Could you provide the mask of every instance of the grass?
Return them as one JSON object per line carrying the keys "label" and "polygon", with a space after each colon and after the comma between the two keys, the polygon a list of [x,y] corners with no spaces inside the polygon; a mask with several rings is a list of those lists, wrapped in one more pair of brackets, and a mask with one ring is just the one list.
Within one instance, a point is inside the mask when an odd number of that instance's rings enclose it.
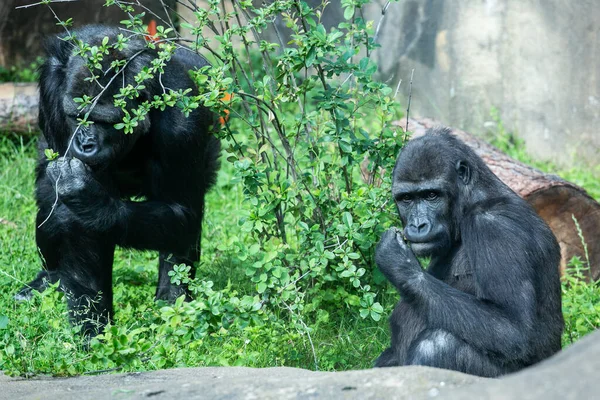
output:
{"label": "grass", "polygon": [[[60,293],[50,290],[27,302],[15,302],[12,297],[22,284],[34,277],[40,266],[34,238],[34,221],[36,210],[34,198],[35,139],[25,139],[4,133],[0,137],[0,235],[0,369],[9,374],[28,376],[46,374],[59,376],[110,371],[135,371],[174,367],[217,365],[240,365],[254,367],[289,366],[330,371],[369,368],[374,360],[389,343],[389,328],[385,317],[377,322],[370,319],[362,319],[342,306],[320,310],[312,320],[301,321],[288,315],[273,315],[267,323],[242,329],[221,330],[194,342],[166,341],[159,331],[167,322],[161,313],[161,305],[153,301],[157,271],[157,253],[118,249],[115,259],[114,285],[115,295],[115,323],[106,342],[87,349],[74,329],[67,322],[65,304]],[[203,253],[198,275],[214,282],[215,289],[224,289],[239,296],[254,293],[254,286],[246,277],[239,259],[221,245],[240,232],[237,217],[245,207],[239,185],[232,184],[232,174],[227,162],[223,161],[218,184],[208,197],[204,229]],[[573,260],[570,277],[563,286],[563,302],[567,327],[562,343],[568,344],[600,326],[600,292],[596,285],[577,280],[575,276],[587,267],[585,261]],[[598,172],[577,168],[559,171],[552,164],[535,162],[527,157],[518,143],[501,132],[504,148],[509,154],[548,172],[555,173],[586,188],[593,197],[600,200],[600,180]],[[381,299],[387,315],[393,307],[398,295],[391,288]],[[309,337],[302,323],[311,328]]]}

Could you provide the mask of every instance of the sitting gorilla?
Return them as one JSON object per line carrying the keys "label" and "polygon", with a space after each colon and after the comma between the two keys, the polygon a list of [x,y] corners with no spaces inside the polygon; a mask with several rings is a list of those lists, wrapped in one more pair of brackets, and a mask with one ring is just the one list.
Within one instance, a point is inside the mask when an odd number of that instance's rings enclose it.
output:
{"label": "sitting gorilla", "polygon": [[[390,319],[392,335],[391,346],[376,360],[376,366],[423,365],[455,370],[475,375],[492,377],[516,371],[546,358],[560,350],[563,324],[559,270],[560,251],[557,242],[550,229],[528,204],[498,179],[471,149],[443,129],[437,129],[409,142],[401,152],[393,172],[392,192],[404,229],[403,233],[394,227],[384,233],[376,250],[376,264],[400,293],[402,299],[397,305]],[[431,256],[429,268],[424,272],[416,256]]]}
{"label": "sitting gorilla", "polygon": [[[201,106],[186,118],[179,109],[167,107],[164,111],[152,109],[130,135],[114,128],[115,124],[122,122],[124,113],[113,105],[113,96],[121,87],[134,82],[135,75],[157,58],[157,50],[149,49],[143,37],[131,38],[123,50],[112,49],[102,62],[100,84],[89,81],[90,72],[83,58],[75,54],[73,43],[54,36],[47,44],[47,59],[41,68],[39,121],[43,136],[40,140],[40,155],[36,179],[36,196],[38,208],[36,238],[44,269],[16,295],[16,299],[28,299],[34,290],[44,290],[50,282],[60,281],[61,289],[66,292],[72,320],[83,325],[84,334],[97,334],[113,315],[112,296],[112,268],[115,246],[159,250],[159,277],[156,298],[170,301],[187,292],[187,288],[171,284],[168,274],[176,264],[184,263],[192,267],[199,260],[201,227],[204,208],[204,196],[216,179],[220,146],[212,127],[216,121],[215,114]],[[175,52],[161,76],[144,82],[145,87],[138,98],[128,101],[128,110],[163,93],[163,88],[175,90],[193,88],[192,95],[198,92],[188,74],[188,70],[208,65],[204,59],[190,50],[181,48]],[[74,32],[78,39],[92,46],[100,46],[104,37],[115,44],[119,29],[102,26],[89,26]],[[77,118],[83,116],[73,99],[87,95],[93,98],[105,88],[104,92],[88,118],[94,123],[88,127],[77,127]],[[48,162],[42,153],[47,146],[63,156],[56,161]],[[123,72],[109,68],[113,60],[129,60]]]}

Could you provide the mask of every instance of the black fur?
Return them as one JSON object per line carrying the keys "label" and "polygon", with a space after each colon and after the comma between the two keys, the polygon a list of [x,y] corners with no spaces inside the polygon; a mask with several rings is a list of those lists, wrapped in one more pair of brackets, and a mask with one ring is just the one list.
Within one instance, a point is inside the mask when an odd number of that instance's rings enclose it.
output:
{"label": "black fur", "polygon": [[[213,136],[212,127],[217,118],[207,109],[200,106],[187,119],[179,109],[152,110],[130,135],[112,126],[121,121],[123,113],[113,106],[113,96],[123,84],[133,83],[133,76],[156,57],[156,52],[147,48],[143,38],[132,38],[125,49],[105,56],[104,72],[113,59],[131,59],[134,54],[141,52],[130,61],[125,73],[117,76],[91,113],[90,120],[96,122],[88,128],[79,128],[75,137],[77,110],[72,98],[99,94],[101,86],[84,80],[90,74],[82,58],[73,54],[73,45],[56,37],[47,43],[47,60],[41,68],[40,83],[40,126],[42,134],[36,181],[36,196],[38,208],[36,237],[44,268],[37,277],[17,294],[18,299],[30,298],[32,290],[43,290],[49,282],[60,280],[62,289],[66,291],[72,318],[78,323],[83,323],[84,332],[92,334],[108,322],[113,313],[112,298],[112,268],[115,246],[158,250],[160,254],[157,299],[172,300],[187,292],[186,288],[172,285],[168,273],[175,264],[183,263],[192,266],[199,260],[201,227],[204,209],[204,196],[215,180],[218,168],[219,140]],[[173,90],[192,88],[195,94],[197,90],[188,75],[188,70],[208,64],[203,58],[187,50],[178,49],[161,76],[162,85]],[[113,44],[119,29],[102,26],[91,26],[75,31],[77,38],[91,45],[99,45],[106,35]],[[146,85],[139,98],[128,102],[129,107],[163,92],[157,77]],[[48,146],[63,156],[56,161],[48,162],[42,153]],[[106,86],[114,74],[113,70],[104,76],[100,71],[102,85]],[[59,201],[51,212],[56,192]]]}
{"label": "black fur", "polygon": [[[560,251],[556,240],[550,229],[528,204],[498,179],[471,149],[443,129],[437,129],[409,142],[399,156],[394,169],[392,191],[404,229],[403,233],[394,227],[384,233],[376,251],[376,261],[380,269],[401,294],[402,299],[397,305],[390,319],[392,333],[391,346],[376,360],[376,366],[425,365],[456,370],[476,375],[492,377],[516,371],[546,358],[560,350],[563,324],[559,270]],[[427,271],[423,271],[415,255],[432,257]]]}

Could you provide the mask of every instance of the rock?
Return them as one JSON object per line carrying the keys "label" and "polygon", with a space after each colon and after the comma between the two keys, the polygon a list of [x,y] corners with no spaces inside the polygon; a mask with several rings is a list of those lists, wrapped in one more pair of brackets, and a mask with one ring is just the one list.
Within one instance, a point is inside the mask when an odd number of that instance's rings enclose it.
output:
{"label": "rock", "polygon": [[510,375],[497,380],[488,380],[478,384],[441,394],[443,399],[467,399],[490,400],[513,399],[526,400],[541,399],[548,400],[589,399],[598,398],[600,391],[600,381],[597,374],[600,369],[600,331],[595,331],[551,358],[537,365],[515,374]]}
{"label": "rock", "polygon": [[149,372],[67,378],[39,378],[28,380],[11,378],[0,375],[1,397],[12,400],[47,398],[87,400],[120,398],[127,399],[153,398],[158,399],[307,399],[315,398],[330,399],[486,399],[519,399],[523,400],[538,399],[584,399],[595,398],[600,388],[597,372],[600,368],[600,332],[595,332],[547,361],[525,370],[499,379],[485,379],[447,370],[415,366],[340,372],[316,372],[300,369],[283,367],[259,369],[239,367],[217,367],[174,369]]}
{"label": "rock", "polygon": [[62,379],[58,378],[46,378],[23,380],[0,377],[0,384],[7,399],[25,399],[44,398],[89,400],[117,398],[138,399],[151,397],[157,399],[298,399],[320,398],[369,399],[381,398],[398,399],[427,399],[441,391],[455,388],[485,380],[453,371],[414,366],[408,367],[339,372],[316,372],[300,369],[283,367],[259,369],[240,367],[216,367],[175,369],[141,373],[79,377]]}

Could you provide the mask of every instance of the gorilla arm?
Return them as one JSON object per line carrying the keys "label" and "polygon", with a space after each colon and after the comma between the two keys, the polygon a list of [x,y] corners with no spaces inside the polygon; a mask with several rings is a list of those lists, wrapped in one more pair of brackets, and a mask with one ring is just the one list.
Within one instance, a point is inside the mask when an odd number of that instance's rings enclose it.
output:
{"label": "gorilla arm", "polygon": [[197,216],[192,210],[180,204],[157,201],[145,201],[141,202],[127,201],[112,197],[102,185],[97,181],[89,167],[76,158],[68,159],[62,157],[56,161],[50,162],[46,170],[47,175],[56,186],[56,190],[59,200],[73,212],[79,221],[87,230],[95,232],[111,232],[115,235],[116,243],[124,247],[144,248],[169,251],[180,249],[185,252],[197,239],[199,234]]}
{"label": "gorilla arm", "polygon": [[502,232],[500,223],[480,215],[474,217],[472,231],[488,237],[471,238],[463,236],[463,245],[470,246],[468,253],[475,275],[477,287],[477,297],[450,286],[422,269],[412,251],[405,243],[399,231],[393,228],[384,233],[376,252],[376,260],[380,269],[401,294],[403,301],[411,305],[415,312],[425,318],[429,328],[448,331],[476,348],[497,353],[507,360],[523,357],[535,312],[535,296],[529,273],[530,265],[520,265],[514,257],[525,253],[515,232]]}

